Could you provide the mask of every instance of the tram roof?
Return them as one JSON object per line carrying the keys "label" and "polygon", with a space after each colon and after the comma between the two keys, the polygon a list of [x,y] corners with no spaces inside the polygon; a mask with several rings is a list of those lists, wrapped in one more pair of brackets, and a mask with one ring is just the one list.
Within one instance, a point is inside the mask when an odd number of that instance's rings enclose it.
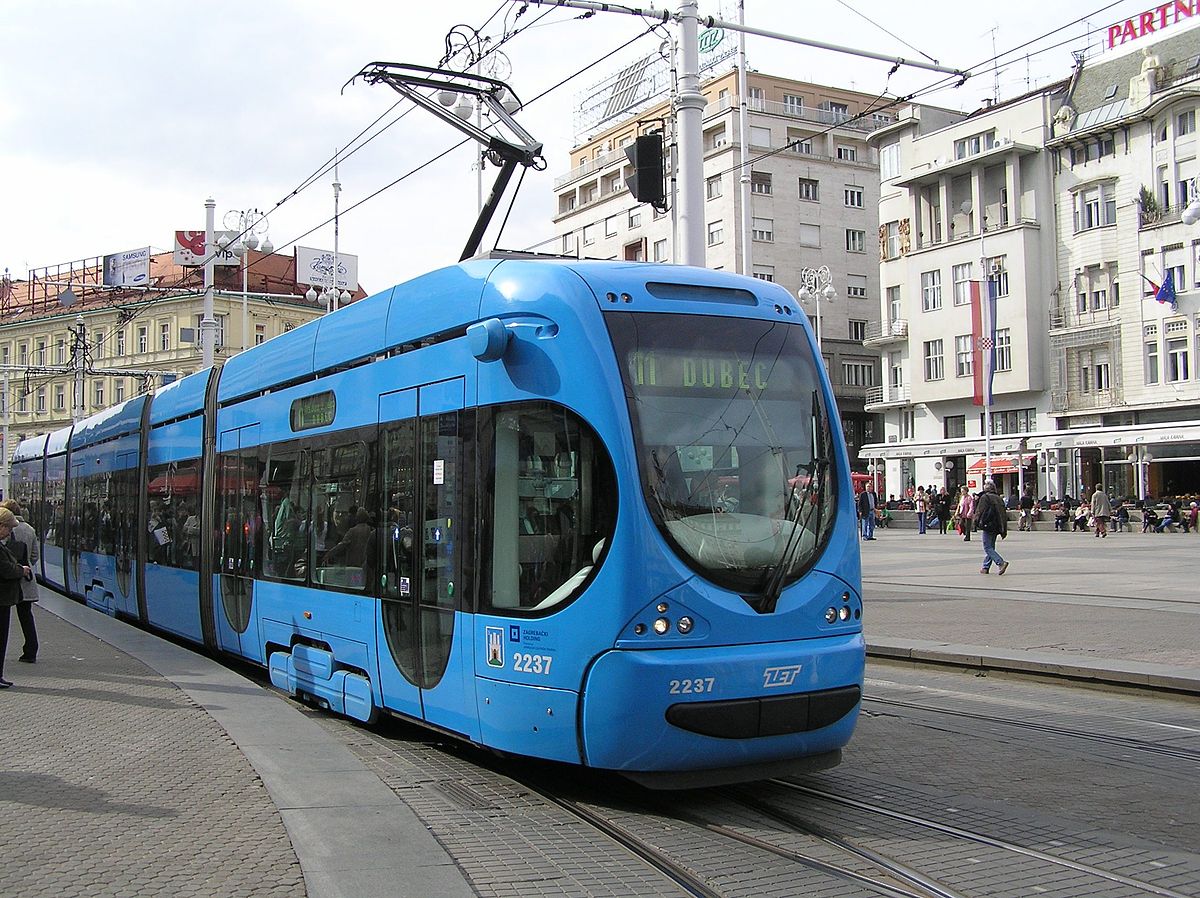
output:
{"label": "tram roof", "polygon": [[72,450],[102,442],[113,437],[139,431],[143,406],[148,399],[147,395],[139,395],[95,414],[76,425],[75,430],[71,437]]}
{"label": "tram roof", "polygon": [[153,397],[150,416],[151,426],[201,412],[204,407],[205,395],[213,368],[205,368],[177,380],[157,391]]}
{"label": "tram roof", "polygon": [[49,434],[41,434],[36,436],[28,437],[20,441],[15,450],[12,459],[14,463],[31,458],[39,457],[44,453]]}

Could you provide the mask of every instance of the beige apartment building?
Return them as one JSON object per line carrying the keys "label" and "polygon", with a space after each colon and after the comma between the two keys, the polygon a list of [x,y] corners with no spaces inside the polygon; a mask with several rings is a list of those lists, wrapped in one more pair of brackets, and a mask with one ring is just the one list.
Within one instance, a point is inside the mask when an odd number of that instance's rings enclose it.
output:
{"label": "beige apartment building", "polygon": [[[704,82],[703,133],[706,267],[741,272],[781,284],[795,296],[801,285],[801,269],[829,266],[836,297],[820,304],[822,346],[852,457],[861,445],[882,439],[879,415],[863,410],[867,391],[880,382],[878,356],[862,346],[867,333],[877,329],[880,315],[876,221],[879,188],[877,151],[866,140],[874,130],[892,123],[896,115],[872,95],[751,72],[748,76],[748,128],[744,137],[739,128],[740,101],[736,72],[728,72]],[[671,262],[677,258],[672,215],[638,203],[627,191],[624,180],[633,170],[623,149],[639,135],[663,130],[670,154],[670,111],[665,101],[589,136],[571,151],[571,170],[556,179],[556,233],[561,253],[589,258]],[[749,148],[749,204],[742,204],[740,149],[744,139]],[[806,309],[815,326],[817,308]],[[675,205],[668,183],[668,206]]]}

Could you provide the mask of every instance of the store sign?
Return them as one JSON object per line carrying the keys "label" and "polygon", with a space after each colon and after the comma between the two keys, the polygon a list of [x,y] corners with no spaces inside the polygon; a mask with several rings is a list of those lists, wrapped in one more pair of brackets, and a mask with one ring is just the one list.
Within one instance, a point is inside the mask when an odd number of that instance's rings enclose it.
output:
{"label": "store sign", "polygon": [[338,289],[353,291],[357,290],[358,282],[358,257],[352,254],[340,253],[298,246],[294,251],[296,263],[296,279],[298,283],[308,284],[312,286],[329,288],[334,286],[334,269],[337,268],[336,285]]}
{"label": "store sign", "polygon": [[1131,42],[1160,32],[1170,27],[1200,14],[1200,0],[1172,0],[1127,19],[1123,22],[1110,25],[1107,32],[1107,49],[1112,49],[1123,46]]}
{"label": "store sign", "polygon": [[150,247],[103,256],[103,285],[110,287],[139,286],[147,284],[149,280]]}
{"label": "store sign", "polygon": [[[204,265],[206,256],[206,231],[175,231],[173,260],[175,264],[185,267],[198,267]],[[221,249],[217,246],[214,261],[214,265],[235,266],[240,264],[240,258],[229,249]],[[224,234],[231,246],[239,236],[238,231],[215,231],[213,240],[218,241]]]}

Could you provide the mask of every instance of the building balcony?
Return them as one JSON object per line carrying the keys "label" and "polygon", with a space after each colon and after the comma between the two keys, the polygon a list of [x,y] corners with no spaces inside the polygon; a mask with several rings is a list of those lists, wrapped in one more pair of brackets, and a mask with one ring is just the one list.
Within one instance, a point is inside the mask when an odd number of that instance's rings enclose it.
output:
{"label": "building balcony", "polygon": [[600,171],[618,162],[625,163],[627,158],[623,147],[609,152],[588,161],[554,180],[554,191],[569,183]]}
{"label": "building balcony", "polygon": [[894,343],[906,342],[908,335],[908,319],[896,319],[890,322],[869,322],[866,327],[863,345],[873,347],[882,346]]}
{"label": "building balcony", "polygon": [[1123,397],[1122,392],[1119,387],[1106,390],[1095,390],[1084,392],[1073,390],[1051,390],[1051,411],[1063,413],[1100,410],[1113,408],[1123,405]]}
{"label": "building balcony", "polygon": [[1080,312],[1076,308],[1066,309],[1052,309],[1049,314],[1049,325],[1051,331],[1069,330],[1076,328],[1089,328],[1114,324],[1120,324],[1121,318],[1116,309],[1106,308],[1091,310]]}
{"label": "building balcony", "polygon": [[865,411],[878,411],[888,408],[902,406],[910,404],[911,398],[910,388],[906,385],[886,385],[867,388],[864,399]]}

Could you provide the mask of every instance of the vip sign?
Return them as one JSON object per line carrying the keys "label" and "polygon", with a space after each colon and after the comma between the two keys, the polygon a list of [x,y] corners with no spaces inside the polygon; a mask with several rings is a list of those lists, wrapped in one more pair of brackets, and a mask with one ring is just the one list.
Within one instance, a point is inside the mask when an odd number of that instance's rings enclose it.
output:
{"label": "vip sign", "polygon": [[[205,243],[206,233],[202,231],[175,231],[175,238],[173,260],[175,264],[185,267],[198,267],[204,265],[206,256]],[[214,240],[219,242],[215,252],[214,265],[235,266],[240,264],[240,258],[229,249],[220,249],[219,244],[220,237],[225,236],[228,241],[227,245],[232,246],[240,235],[238,231],[215,231]]]}
{"label": "vip sign", "polygon": [[1193,17],[1200,13],[1200,0],[1172,0],[1127,19],[1123,22],[1110,25],[1107,31],[1107,49],[1112,49],[1156,33]]}

